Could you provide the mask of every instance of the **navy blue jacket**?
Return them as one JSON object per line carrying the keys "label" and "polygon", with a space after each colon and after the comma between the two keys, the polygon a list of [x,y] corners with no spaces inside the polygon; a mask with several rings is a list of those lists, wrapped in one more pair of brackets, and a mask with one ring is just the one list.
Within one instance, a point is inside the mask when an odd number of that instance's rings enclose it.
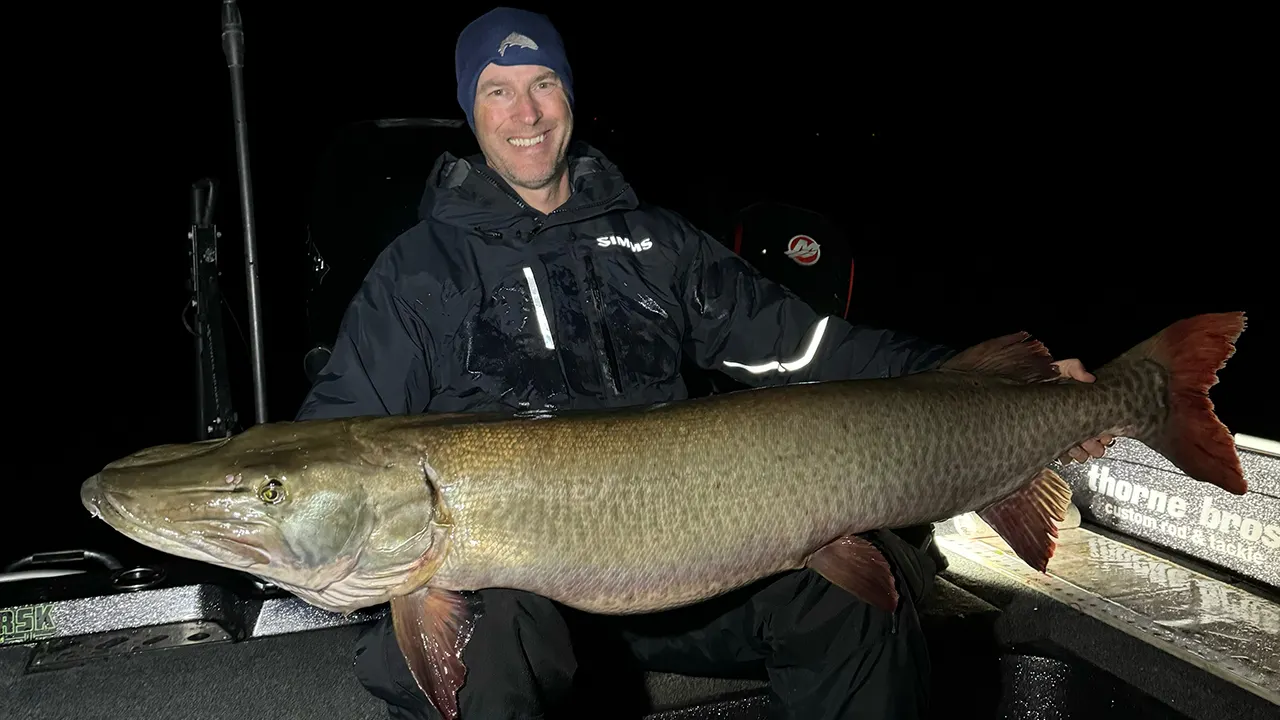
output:
{"label": "navy blue jacket", "polygon": [[297,413],[298,419],[454,411],[554,411],[664,402],[688,397],[680,361],[685,357],[752,386],[816,380],[897,376],[935,366],[954,351],[895,331],[851,325],[839,317],[822,317],[790,291],[764,278],[746,261],[672,211],[642,203],[617,168],[593,148],[578,143],[570,154],[571,199],[548,215],[532,209],[478,156],[462,159],[446,154],[436,160],[419,210],[420,222],[393,241],[379,256],[345,314],[330,359]]}

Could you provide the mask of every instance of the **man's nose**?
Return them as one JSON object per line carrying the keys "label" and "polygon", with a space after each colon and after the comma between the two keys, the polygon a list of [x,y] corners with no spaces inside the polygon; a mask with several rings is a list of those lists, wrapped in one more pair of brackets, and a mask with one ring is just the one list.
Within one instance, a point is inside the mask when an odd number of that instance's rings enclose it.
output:
{"label": "man's nose", "polygon": [[540,120],[542,113],[538,104],[528,93],[519,95],[515,109],[516,117],[523,123],[529,125],[534,125]]}

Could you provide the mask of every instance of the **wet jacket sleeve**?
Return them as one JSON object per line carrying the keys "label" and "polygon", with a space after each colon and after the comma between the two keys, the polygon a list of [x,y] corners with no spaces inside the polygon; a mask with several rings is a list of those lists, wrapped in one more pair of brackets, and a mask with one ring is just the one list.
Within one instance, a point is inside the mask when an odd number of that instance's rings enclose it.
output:
{"label": "wet jacket sleeve", "polygon": [[390,259],[385,254],[370,272],[345,312],[330,358],[303,402],[295,419],[299,420],[376,415],[406,414],[424,411],[430,399],[430,380],[424,338],[426,331],[424,320],[397,293]]}
{"label": "wet jacket sleeve", "polygon": [[684,278],[683,290],[688,324],[687,349],[700,367],[720,371],[748,385],[766,385],[818,380],[857,379],[899,376],[935,367],[957,351],[901,332],[851,324],[837,316],[822,316],[792,292],[762,275],[752,265],[705,233],[688,228],[680,265]]}

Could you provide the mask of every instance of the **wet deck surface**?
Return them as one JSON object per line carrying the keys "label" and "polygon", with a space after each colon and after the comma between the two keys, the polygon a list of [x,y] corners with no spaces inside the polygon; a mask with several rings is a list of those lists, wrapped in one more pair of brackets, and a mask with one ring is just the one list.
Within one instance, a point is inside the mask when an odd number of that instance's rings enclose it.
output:
{"label": "wet deck surface", "polygon": [[[938,543],[953,564],[947,575],[982,597],[985,589],[1002,584],[1006,599],[1019,588],[1032,591],[1030,598],[1057,601],[1083,615],[1117,629],[1146,646],[1195,667],[1267,703],[1280,705],[1280,607],[1267,589],[1230,581],[1166,558],[1128,542],[1123,542],[1086,527],[1067,527],[1061,530],[1057,549],[1046,574],[1036,572],[1014,555],[1007,544],[984,524],[970,516],[939,524]],[[1152,669],[1133,673],[1133,679],[1140,684]],[[1160,685],[1153,677],[1148,685]]]}

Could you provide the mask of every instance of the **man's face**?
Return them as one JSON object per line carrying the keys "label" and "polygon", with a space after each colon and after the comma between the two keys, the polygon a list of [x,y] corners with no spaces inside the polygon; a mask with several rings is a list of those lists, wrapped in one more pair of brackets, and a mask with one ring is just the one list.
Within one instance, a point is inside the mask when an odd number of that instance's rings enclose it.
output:
{"label": "man's face", "polygon": [[547,67],[534,65],[506,66],[489,64],[478,79],[474,113],[477,139],[489,165],[515,187],[539,191],[557,179],[564,164],[573,125],[573,120],[567,96],[557,75]]}

